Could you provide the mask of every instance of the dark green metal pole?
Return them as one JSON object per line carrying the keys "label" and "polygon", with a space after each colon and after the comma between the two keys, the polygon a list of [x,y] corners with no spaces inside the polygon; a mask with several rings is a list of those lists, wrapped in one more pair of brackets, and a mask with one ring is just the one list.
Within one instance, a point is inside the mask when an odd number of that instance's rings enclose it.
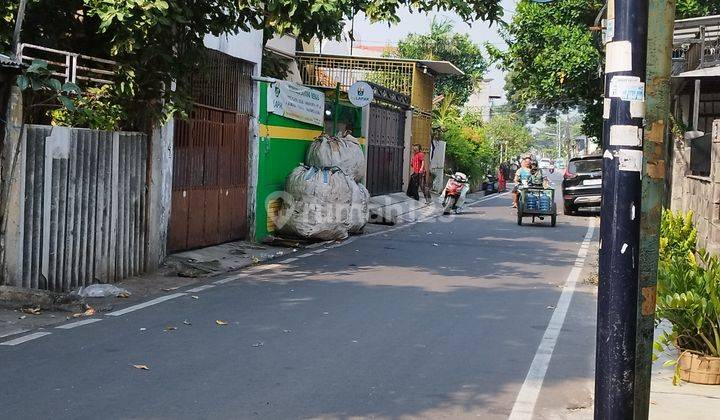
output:
{"label": "dark green metal pole", "polygon": [[675,0],[649,0],[648,15],[649,24],[647,38],[646,97],[645,124],[643,151],[642,199],[640,218],[641,237],[640,241],[637,320],[634,419],[639,420],[648,419],[652,362],[654,323],[658,259],[659,229],[663,202],[666,154],[669,124],[671,59],[673,43],[673,33],[675,14]]}
{"label": "dark green metal pole", "polygon": [[333,111],[333,132],[330,134],[334,136],[337,134],[337,130],[339,115],[339,104],[340,88],[340,84],[338,81],[335,88],[335,95]]}

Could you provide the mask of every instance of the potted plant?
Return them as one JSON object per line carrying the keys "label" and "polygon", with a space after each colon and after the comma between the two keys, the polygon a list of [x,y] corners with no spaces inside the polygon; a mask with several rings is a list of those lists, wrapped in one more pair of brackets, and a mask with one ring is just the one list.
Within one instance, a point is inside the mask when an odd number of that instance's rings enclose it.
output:
{"label": "potted plant", "polygon": [[717,256],[708,254],[705,250],[696,248],[697,232],[692,223],[692,211],[685,215],[664,211],[662,219],[657,294],[657,320],[668,320],[672,328],[659,336],[655,344],[656,351],[661,351],[674,346],[679,352],[678,358],[667,363],[677,366],[673,382],[677,384],[679,380],[704,384],[720,384],[720,261]]}

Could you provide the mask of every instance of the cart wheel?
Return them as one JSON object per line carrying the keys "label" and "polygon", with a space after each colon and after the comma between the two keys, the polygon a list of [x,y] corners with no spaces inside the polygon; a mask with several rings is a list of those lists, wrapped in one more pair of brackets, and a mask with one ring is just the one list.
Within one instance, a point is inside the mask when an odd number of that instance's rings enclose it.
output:
{"label": "cart wheel", "polygon": [[556,221],[557,215],[555,214],[554,213],[551,217],[551,227],[555,227],[556,225]]}
{"label": "cart wheel", "polygon": [[523,218],[523,213],[521,208],[518,208],[517,215],[517,224],[520,226],[522,226]]}

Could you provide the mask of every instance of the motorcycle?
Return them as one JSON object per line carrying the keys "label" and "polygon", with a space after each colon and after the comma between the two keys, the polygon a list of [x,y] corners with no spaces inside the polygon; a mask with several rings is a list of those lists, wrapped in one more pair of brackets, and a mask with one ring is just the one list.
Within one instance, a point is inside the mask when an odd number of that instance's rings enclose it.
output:
{"label": "motorcycle", "polygon": [[443,214],[448,216],[453,210],[457,214],[461,209],[465,199],[465,196],[469,188],[467,175],[457,171],[448,181],[441,196],[443,208]]}

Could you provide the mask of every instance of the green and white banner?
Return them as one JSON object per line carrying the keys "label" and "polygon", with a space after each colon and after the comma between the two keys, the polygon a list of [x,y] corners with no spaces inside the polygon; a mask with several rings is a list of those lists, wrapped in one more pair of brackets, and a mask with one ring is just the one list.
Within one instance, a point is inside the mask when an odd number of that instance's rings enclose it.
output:
{"label": "green and white banner", "polygon": [[308,88],[304,86],[285,81],[276,81],[278,82],[268,84],[268,92],[267,111],[271,113],[295,120],[319,126],[324,126],[325,98],[324,93],[318,90]]}

